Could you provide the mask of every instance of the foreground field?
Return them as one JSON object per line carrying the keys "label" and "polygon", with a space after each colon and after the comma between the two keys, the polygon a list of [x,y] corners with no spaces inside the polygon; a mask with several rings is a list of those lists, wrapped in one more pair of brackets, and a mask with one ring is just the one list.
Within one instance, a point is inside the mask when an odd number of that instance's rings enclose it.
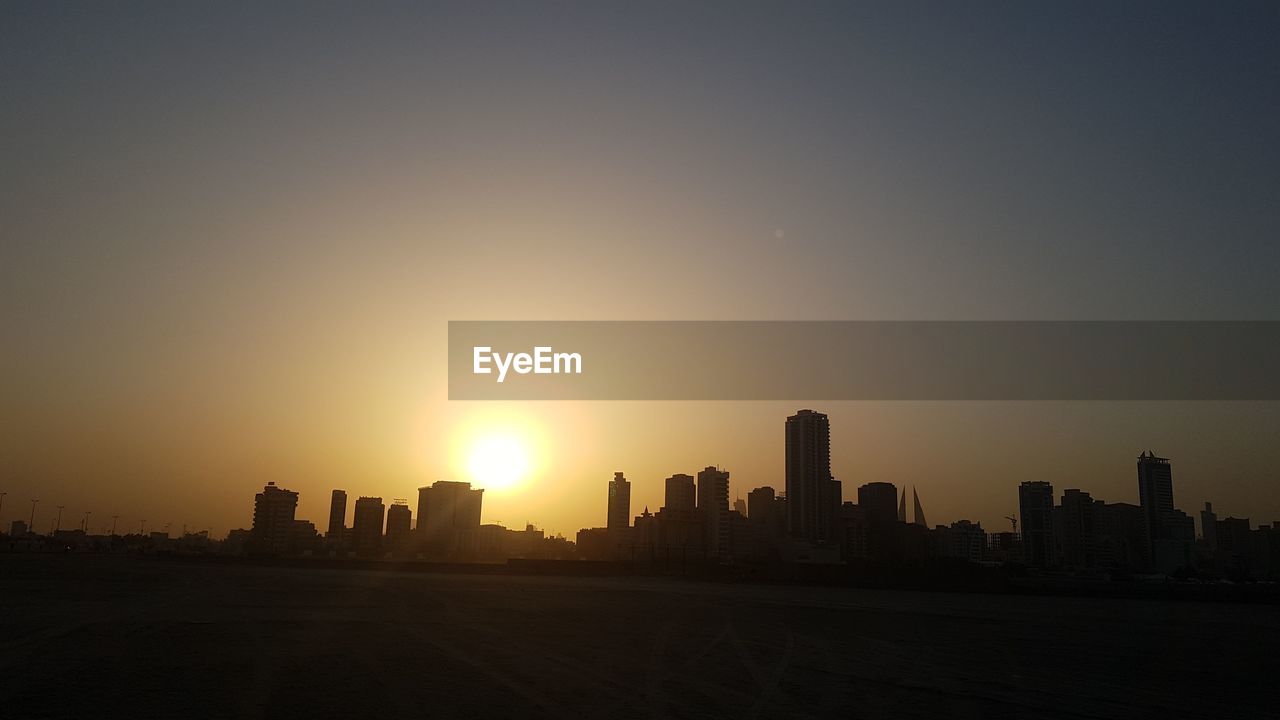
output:
{"label": "foreground field", "polygon": [[703,583],[656,579],[477,576],[191,564],[127,558],[0,555],[0,717],[332,718],[441,717],[611,718],[1012,717],[1023,718],[1264,717],[1274,697],[1268,678],[1280,640],[1280,615],[1273,606],[947,594]]}

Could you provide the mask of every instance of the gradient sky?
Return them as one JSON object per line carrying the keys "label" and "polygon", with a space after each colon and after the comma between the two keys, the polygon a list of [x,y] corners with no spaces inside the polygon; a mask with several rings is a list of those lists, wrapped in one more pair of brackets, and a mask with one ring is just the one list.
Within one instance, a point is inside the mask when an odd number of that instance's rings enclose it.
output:
{"label": "gradient sky", "polygon": [[96,520],[226,529],[249,525],[253,493],[269,480],[301,492],[299,516],[325,524],[329,489],[412,499],[419,485],[460,475],[459,445],[491,424],[517,423],[539,438],[539,471],[521,492],[486,494],[484,519],[566,533],[605,523],[606,483],[618,469],[632,478],[634,510],[661,505],[661,478],[716,463],[732,471],[731,495],[782,481],[783,418],[801,406],[832,415],[834,469],[847,490],[876,479],[917,486],[931,523],[970,517],[1004,530],[1021,480],[1047,480],[1110,500],[1136,502],[1134,456],[1148,447],[1173,458],[1176,504],[1192,512],[1211,499],[1221,514],[1280,520],[1280,407],[1273,403],[448,403],[444,345],[448,319],[1280,319],[1280,7],[1274,3],[1035,4],[595,3],[97,3],[8,3],[0,9],[0,311],[4,351],[0,356],[0,521],[27,517],[29,498],[41,497],[41,519],[65,503],[64,527],[91,509]]}

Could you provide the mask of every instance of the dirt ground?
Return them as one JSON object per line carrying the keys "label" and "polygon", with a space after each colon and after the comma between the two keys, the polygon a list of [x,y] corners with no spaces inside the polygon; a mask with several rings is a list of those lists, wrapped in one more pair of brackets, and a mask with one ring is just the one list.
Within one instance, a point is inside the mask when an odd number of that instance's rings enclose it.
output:
{"label": "dirt ground", "polygon": [[866,718],[965,717],[1010,718],[1273,717],[1275,653],[1280,644],[1280,611],[1270,605],[947,594],[730,584],[659,579],[486,576],[193,564],[124,557],[0,555],[0,718],[383,718],[390,717],[543,718]]}

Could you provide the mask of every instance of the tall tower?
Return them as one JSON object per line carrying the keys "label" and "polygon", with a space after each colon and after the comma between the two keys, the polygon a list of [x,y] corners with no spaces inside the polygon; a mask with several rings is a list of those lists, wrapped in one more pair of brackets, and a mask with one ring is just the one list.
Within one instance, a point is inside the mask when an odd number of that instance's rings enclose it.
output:
{"label": "tall tower", "polygon": [[345,491],[340,489],[336,489],[332,491],[330,512],[327,536],[330,540],[341,540],[345,527],[345,519],[347,495]]}
{"label": "tall tower", "polygon": [[1147,525],[1149,536],[1153,539],[1168,537],[1165,519],[1174,512],[1173,494],[1170,462],[1168,458],[1157,457],[1151,450],[1140,454],[1137,460],[1138,486],[1140,502]]}
{"label": "tall tower", "polygon": [[282,554],[288,551],[293,532],[298,493],[277,487],[274,482],[269,482],[260,493],[256,494],[251,535],[252,545],[255,551],[268,554]]}
{"label": "tall tower", "polygon": [[381,497],[359,497],[355,504],[352,534],[354,549],[358,555],[376,555],[381,552],[384,522],[385,508]]}
{"label": "tall tower", "polygon": [[612,534],[624,532],[630,527],[630,483],[625,477],[623,472],[614,472],[614,478],[609,483],[607,518],[607,530]]}
{"label": "tall tower", "polygon": [[664,511],[688,519],[692,519],[696,506],[696,495],[694,478],[686,474],[675,474],[665,480],[665,500]]}
{"label": "tall tower", "polygon": [[1028,564],[1035,567],[1053,567],[1058,564],[1054,518],[1054,501],[1052,484],[1045,482],[1023,482],[1019,488],[1019,498],[1024,556]]}
{"label": "tall tower", "polygon": [[469,482],[443,481],[434,482],[431,486],[419,488],[417,534],[424,551],[437,555],[446,555],[463,551],[479,532],[482,509],[483,489],[473,489]]}
{"label": "tall tower", "polygon": [[913,518],[914,524],[925,527],[928,527],[922,508],[922,506],[916,489],[913,484]]}
{"label": "tall tower", "polygon": [[412,518],[412,512],[405,500],[397,499],[387,508],[385,537],[387,548],[394,552],[400,552],[406,549],[411,530]]}
{"label": "tall tower", "polygon": [[729,558],[729,472],[721,470],[713,466],[708,466],[697,474],[698,515],[703,525],[706,551],[708,559],[725,560]]}
{"label": "tall tower", "polygon": [[1064,565],[1071,567],[1090,567],[1097,564],[1097,548],[1095,542],[1095,533],[1097,504],[1089,493],[1076,489],[1066,489],[1061,498],[1057,531],[1061,539],[1061,558]]}
{"label": "tall tower", "polygon": [[785,421],[785,478],[788,513],[788,532],[791,537],[814,543],[833,539],[832,521],[840,499],[832,497],[835,489],[830,466],[830,429],[827,415],[803,408]]}

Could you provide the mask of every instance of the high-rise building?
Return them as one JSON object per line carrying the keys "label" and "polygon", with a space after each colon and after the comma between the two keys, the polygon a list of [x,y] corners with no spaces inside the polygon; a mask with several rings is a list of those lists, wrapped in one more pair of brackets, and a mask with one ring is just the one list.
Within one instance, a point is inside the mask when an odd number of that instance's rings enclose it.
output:
{"label": "high-rise building", "polygon": [[411,531],[412,519],[412,512],[404,500],[397,500],[387,509],[386,520],[386,531],[385,536],[387,548],[394,552],[400,552],[407,548]]}
{"label": "high-rise building", "polygon": [[1019,504],[1021,519],[1024,558],[1028,565],[1035,567],[1055,567],[1058,563],[1054,522],[1054,501],[1052,484],[1045,482],[1029,481],[1021,484],[1019,488]]}
{"label": "high-rise building", "polygon": [[[863,541],[865,556],[878,561],[888,561],[895,554],[893,549],[897,546],[899,514],[895,509],[898,500],[897,489],[893,484],[886,482],[872,482],[860,486],[857,491],[858,506],[863,509],[860,520],[865,526],[859,530],[864,536]],[[901,516],[905,519],[905,508],[901,511]]]}
{"label": "high-rise building", "polygon": [[425,552],[432,554],[451,554],[466,550],[476,539],[480,526],[483,489],[472,489],[470,483],[453,481],[437,481],[430,486],[419,488],[418,515],[418,536]]}
{"label": "high-rise building", "polygon": [[298,493],[277,487],[274,482],[269,482],[260,493],[256,494],[251,535],[251,547],[254,552],[269,554],[283,554],[288,552],[293,535],[295,515],[298,498]]}
{"label": "high-rise building", "polygon": [[345,519],[347,495],[345,491],[340,489],[336,489],[332,491],[327,537],[333,541],[341,540],[345,529]]}
{"label": "high-rise building", "polygon": [[1206,546],[1208,550],[1213,551],[1217,549],[1216,532],[1216,524],[1218,519],[1214,511],[1210,502],[1205,502],[1204,507],[1200,514],[1201,518],[1201,533]]}
{"label": "high-rise building", "polygon": [[1147,573],[1151,566],[1151,544],[1141,506],[1125,503],[1105,503],[1098,500],[1093,509],[1098,530],[1096,551],[1099,565],[1120,568]]}
{"label": "high-rise building", "polygon": [[725,560],[730,557],[729,538],[729,472],[721,470],[713,466],[708,466],[697,474],[697,512],[704,531],[705,547],[708,559]]}
{"label": "high-rise building", "polygon": [[1174,504],[1170,461],[1166,458],[1158,457],[1150,450],[1140,454],[1137,460],[1137,466],[1140,504],[1143,509],[1151,538],[1155,539],[1167,536],[1165,518],[1174,511]]}
{"label": "high-rise building", "polygon": [[352,538],[354,549],[357,554],[369,556],[381,554],[382,548],[382,541],[385,507],[381,497],[361,497],[356,500],[353,519]]}
{"label": "high-rise building", "polygon": [[785,478],[788,509],[788,530],[791,537],[813,543],[824,542],[833,539],[832,525],[839,508],[840,499],[834,496],[835,489],[830,466],[830,429],[827,415],[803,408],[785,421]]}
{"label": "high-rise building", "polygon": [[665,491],[664,510],[673,515],[691,518],[696,508],[696,494],[694,477],[686,474],[674,474],[665,480]]}
{"label": "high-rise building", "polygon": [[1154,568],[1157,572],[1172,573],[1191,566],[1193,562],[1191,550],[1195,541],[1194,519],[1174,507],[1171,466],[1169,459],[1156,456],[1154,452],[1146,451],[1137,458],[1139,497],[1151,544],[1151,555]]}
{"label": "high-rise building", "polygon": [[614,535],[624,534],[630,526],[630,483],[626,479],[623,472],[615,472],[614,477],[608,484],[607,530]]}
{"label": "high-rise building", "polygon": [[916,488],[913,485],[913,521],[915,525],[921,526],[927,528],[928,526]]}
{"label": "high-rise building", "polygon": [[775,509],[775,492],[773,488],[767,486],[754,489],[748,493],[747,502],[747,517],[754,520],[763,520]]}
{"label": "high-rise building", "polygon": [[1071,567],[1094,567],[1097,563],[1096,532],[1099,522],[1096,516],[1096,503],[1089,493],[1076,489],[1066,489],[1062,497],[1059,515],[1060,525],[1057,530],[1061,538],[1062,564]]}
{"label": "high-rise building", "polygon": [[877,523],[892,524],[896,518],[895,507],[897,499],[897,490],[893,484],[885,482],[872,482],[859,487],[857,492],[858,505],[866,509],[868,522]]}

